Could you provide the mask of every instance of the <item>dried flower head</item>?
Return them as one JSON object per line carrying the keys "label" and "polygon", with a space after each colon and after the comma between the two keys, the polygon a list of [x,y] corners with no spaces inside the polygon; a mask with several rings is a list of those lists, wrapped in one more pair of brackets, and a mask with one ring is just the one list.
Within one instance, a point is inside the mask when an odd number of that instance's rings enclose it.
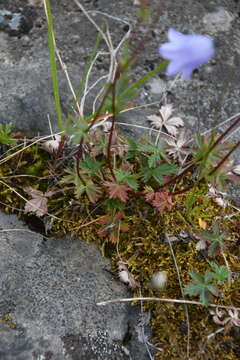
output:
{"label": "dried flower head", "polygon": [[122,281],[124,284],[129,286],[130,288],[135,289],[140,287],[140,283],[134,279],[133,275],[132,275],[128,269],[127,265],[128,264],[122,261],[120,261],[117,263],[118,267],[118,273],[120,281]]}
{"label": "dried flower head", "polygon": [[47,151],[50,153],[58,152],[56,151],[58,150],[61,140],[61,136],[59,135],[54,135],[52,140],[50,140],[43,142],[41,146]]}
{"label": "dried flower head", "polygon": [[152,126],[156,128],[162,130],[163,127],[170,135],[176,136],[177,132],[177,128],[184,125],[183,121],[180,117],[172,116],[173,110],[174,110],[172,104],[168,104],[161,107],[159,111],[159,115],[152,115],[148,116],[148,118],[152,124]]}
{"label": "dried flower head", "polygon": [[240,327],[240,323],[239,312],[237,309],[231,309],[224,311],[226,310],[219,310],[217,307],[216,310],[211,310],[210,313],[213,316],[213,320],[216,324],[224,326],[226,331],[230,330],[232,327],[237,326],[235,327]]}
{"label": "dried flower head", "polygon": [[153,275],[151,279],[151,287],[155,289],[159,290],[165,287],[167,280],[167,272],[165,271],[159,271],[154,274]]}
{"label": "dried flower head", "polygon": [[172,156],[174,160],[176,160],[181,164],[183,164],[186,159],[191,152],[188,146],[189,140],[185,129],[182,129],[179,134],[179,136],[175,139],[168,137],[167,136],[165,140],[167,144],[166,151],[168,154]]}

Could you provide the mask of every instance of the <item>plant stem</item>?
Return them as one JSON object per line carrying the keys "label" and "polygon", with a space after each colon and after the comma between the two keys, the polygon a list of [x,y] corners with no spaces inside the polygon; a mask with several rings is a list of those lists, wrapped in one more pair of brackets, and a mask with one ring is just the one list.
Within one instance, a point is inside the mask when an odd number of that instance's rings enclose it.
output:
{"label": "plant stem", "polygon": [[240,140],[225,156],[212,170],[209,174],[210,175],[212,175],[215,171],[221,167],[221,166],[229,157],[237,148],[240,144]]}
{"label": "plant stem", "polygon": [[225,131],[225,132],[222,133],[215,142],[210,148],[208,152],[208,153],[212,151],[221,141],[238,123],[240,121],[240,117],[238,116],[234,122],[233,123],[233,124],[228,127]]}
{"label": "plant stem", "polygon": [[115,105],[116,97],[116,82],[118,78],[119,74],[117,73],[116,73],[114,81],[112,85],[112,114],[113,112],[112,119],[112,125],[110,131],[108,144],[107,151],[107,161],[110,172],[114,180],[116,180],[116,178],[112,167],[111,158],[111,147],[112,143],[113,133],[115,129],[116,119],[116,109]]}
{"label": "plant stem", "polygon": [[[228,133],[237,125],[240,120],[240,119],[239,115],[236,120],[233,123],[233,124],[228,127],[223,134],[218,137],[218,138],[210,148],[208,151],[208,154],[213,150]],[[162,189],[173,183],[177,180],[182,178],[188,171],[192,170],[192,169],[195,165],[194,163],[188,167],[182,172],[178,175],[168,181],[164,184],[159,187],[159,189]],[[217,167],[212,170],[209,174],[210,175],[220,167],[232,153],[240,144],[240,142],[238,142],[229,152],[220,162],[217,166]],[[187,187],[186,190],[181,190],[181,192],[172,193],[172,195],[175,195],[183,193],[189,190],[188,189]]]}
{"label": "plant stem", "polygon": [[55,39],[53,25],[51,6],[49,0],[44,0],[44,6],[47,20],[48,30],[48,41],[49,47],[50,61],[50,65],[51,75],[53,87],[54,99],[55,105],[58,121],[59,130],[61,131],[63,130],[63,126],[62,113],[60,101],[59,88],[57,69],[55,51]]}

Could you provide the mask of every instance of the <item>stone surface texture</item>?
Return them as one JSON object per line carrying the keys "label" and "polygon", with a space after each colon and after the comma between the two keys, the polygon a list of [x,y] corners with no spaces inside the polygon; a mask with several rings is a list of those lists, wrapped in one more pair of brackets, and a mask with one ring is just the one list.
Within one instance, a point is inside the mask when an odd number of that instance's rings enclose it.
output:
{"label": "stone surface texture", "polygon": [[[96,247],[78,240],[62,239],[46,239],[42,235],[32,232],[20,221],[13,215],[0,214],[0,320],[0,360],[72,360],[87,359],[91,360],[146,359],[144,344],[139,340],[136,332],[139,313],[139,309],[121,303],[107,306],[96,306],[97,302],[113,298],[120,298],[129,296],[125,286],[114,278],[109,271],[109,263],[101,257]],[[124,340],[129,336],[133,338],[128,341]]]}

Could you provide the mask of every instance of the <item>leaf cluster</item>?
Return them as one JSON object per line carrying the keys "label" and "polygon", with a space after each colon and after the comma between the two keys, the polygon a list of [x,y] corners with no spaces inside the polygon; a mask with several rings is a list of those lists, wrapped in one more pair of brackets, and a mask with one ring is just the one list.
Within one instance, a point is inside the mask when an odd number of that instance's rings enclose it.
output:
{"label": "leaf cluster", "polygon": [[10,136],[11,134],[12,124],[10,123],[8,124],[6,124],[4,128],[4,125],[0,124],[0,144],[4,144],[8,145],[17,143],[16,142],[16,139],[14,139]]}
{"label": "leaf cluster", "polygon": [[[211,262],[210,264],[212,271],[207,270],[203,276],[194,270],[190,270],[190,275],[194,282],[187,284],[184,290],[185,294],[193,296],[199,296],[200,300],[204,306],[208,306],[211,300],[212,296],[219,296],[219,290],[217,285],[221,285],[229,276],[229,270],[224,266],[220,266],[220,267],[216,264]],[[212,282],[215,281],[215,283]]]}

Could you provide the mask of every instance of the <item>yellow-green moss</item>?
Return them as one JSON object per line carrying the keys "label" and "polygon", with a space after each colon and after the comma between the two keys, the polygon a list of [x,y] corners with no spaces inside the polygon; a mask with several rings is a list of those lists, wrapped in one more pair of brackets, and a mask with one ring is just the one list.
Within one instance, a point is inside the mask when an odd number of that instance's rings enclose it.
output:
{"label": "yellow-green moss", "polygon": [[12,329],[16,329],[17,327],[17,326],[13,321],[12,316],[9,314],[5,314],[0,321],[0,323],[4,323],[9,327]]}

